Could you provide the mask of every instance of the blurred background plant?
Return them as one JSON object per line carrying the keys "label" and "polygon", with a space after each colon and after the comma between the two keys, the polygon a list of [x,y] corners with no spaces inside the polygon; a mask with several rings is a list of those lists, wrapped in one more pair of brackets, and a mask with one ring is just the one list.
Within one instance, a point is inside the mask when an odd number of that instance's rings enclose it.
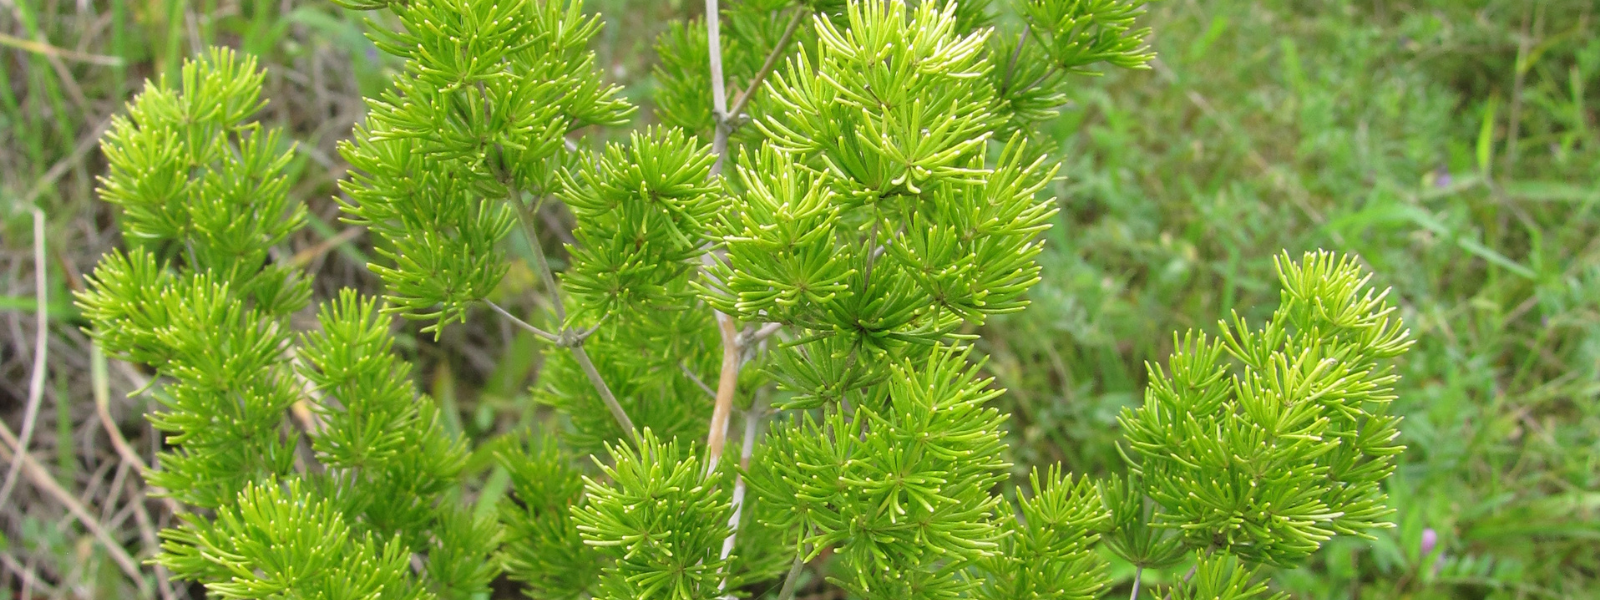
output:
{"label": "blurred background plant", "polygon": [[[1146,362],[1166,356],[1174,329],[1218,330],[1209,320],[1232,309],[1258,323],[1276,304],[1272,255],[1321,248],[1359,253],[1379,288],[1391,286],[1418,344],[1401,362],[1396,411],[1407,450],[1388,488],[1398,528],[1377,531],[1377,542],[1339,538],[1302,569],[1278,572],[1272,587],[1301,598],[1578,598],[1600,596],[1600,208],[1600,9],[1590,0],[1165,0],[1151,8],[1155,74],[1111,72],[1078,87],[1053,129],[1065,164],[1055,192],[1064,199],[1030,311],[989,321],[981,350],[1004,395],[1019,478],[1033,465],[1058,459],[1072,472],[1101,476],[1118,465],[1116,414],[1143,394]],[[346,170],[333,147],[363,115],[362,94],[374,94],[395,68],[361,33],[361,15],[312,0],[0,0],[0,417],[0,463],[15,482],[0,503],[0,597],[199,597],[199,591],[173,587],[142,561],[154,553],[154,533],[172,519],[167,504],[147,496],[140,472],[159,444],[146,421],[145,375],[92,349],[69,296],[102,253],[118,245],[111,208],[91,194],[105,163],[96,144],[112,115],[151,77],[176,71],[183,57],[217,43],[259,55],[266,70],[264,121],[298,143],[289,171],[311,227],[274,258],[316,271],[320,296],[343,284],[376,292],[364,231],[339,223],[334,184]],[[416,357],[418,383],[446,408],[445,427],[483,441],[468,463],[479,512],[494,511],[511,480],[492,460],[506,433],[548,417],[527,398],[542,366],[534,339],[485,317],[435,339],[401,323],[401,351]],[[700,15],[700,3],[593,0],[586,5],[609,20],[594,42],[606,74],[644,108],[634,118],[651,123],[653,41],[670,20]],[[524,299],[535,285],[531,269],[516,264],[499,292]],[[33,207],[43,210],[43,252],[36,246]],[[1134,573],[1128,566],[1112,573],[1125,593]],[[18,456],[15,435],[26,429],[30,453]]]}

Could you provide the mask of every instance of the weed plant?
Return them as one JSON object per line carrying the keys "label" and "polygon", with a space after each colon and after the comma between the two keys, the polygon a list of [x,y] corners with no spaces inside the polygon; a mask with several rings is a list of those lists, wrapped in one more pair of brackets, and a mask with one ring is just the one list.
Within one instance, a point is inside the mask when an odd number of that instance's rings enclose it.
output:
{"label": "weed plant", "polygon": [[[1002,428],[1020,499],[1052,496],[1072,507],[1090,492],[1083,485],[1052,487],[1051,463],[1104,480],[1113,499],[1138,420],[1117,416],[1161,382],[1142,366],[1183,347],[1169,332],[1194,328],[1219,335],[1212,318],[1232,312],[1260,324],[1278,307],[1277,248],[1329,247],[1357,253],[1419,341],[1399,362],[1394,405],[1406,451],[1385,488],[1399,528],[1370,530],[1375,542],[1335,536],[1300,569],[1275,569],[1270,588],[1305,597],[1585,597],[1594,588],[1596,393],[1595,317],[1595,94],[1600,51],[1592,33],[1592,8],[1581,2],[1482,2],[1193,3],[1174,0],[1153,5],[1155,71],[1070,79],[1060,117],[1040,122],[1034,147],[1065,162],[1041,194],[1059,198],[1026,311],[986,318],[968,355],[1007,392],[988,401],[1011,416]],[[307,226],[286,234],[267,263],[310,268],[312,298],[337,298],[340,284],[381,292],[365,263],[387,264],[378,246],[340,233],[338,204],[325,201],[343,163],[333,144],[362,111],[359,95],[375,96],[403,66],[363,39],[363,14],[394,30],[393,17],[308,4],[280,14],[278,3],[47,3],[25,0],[6,6],[0,25],[18,44],[6,44],[5,166],[3,239],[16,282],[35,270],[27,214],[8,207],[37,203],[49,215],[50,263],[40,289],[12,282],[0,298],[12,319],[0,377],[21,419],[30,396],[45,398],[27,466],[6,514],[10,585],[38,594],[85,590],[90,597],[187,592],[163,579],[147,585],[125,578],[91,526],[31,474],[49,473],[90,506],[110,506],[97,522],[142,560],[156,549],[149,539],[170,508],[142,498],[140,445],[105,450],[108,431],[150,440],[138,415],[165,387],[137,396],[127,412],[115,393],[144,387],[144,374],[100,356],[76,330],[90,324],[67,300],[113,237],[99,233],[117,217],[92,200],[93,180],[104,168],[94,142],[145,76],[177,75],[184,56],[220,42],[261,57],[268,108],[256,118],[297,145],[280,169]],[[567,471],[552,471],[550,438],[523,446],[504,434],[545,421],[525,400],[531,373],[540,373],[535,395],[554,407],[576,399],[550,380],[587,383],[562,351],[541,362],[540,340],[478,306],[438,334],[390,326],[395,351],[415,361],[415,382],[441,409],[387,416],[481,442],[461,460],[460,490],[444,493],[475,519],[539,508],[513,498],[580,496]],[[709,79],[680,51],[705,34],[702,20],[668,27],[653,75],[654,31],[668,16],[696,17],[696,6],[629,6],[593,4],[606,22],[591,43],[607,79],[624,83],[618,97],[645,108],[628,119],[681,125],[705,141],[716,137],[711,103],[673,90],[710,94]],[[556,535],[571,551],[504,554],[512,572],[570,573],[574,581],[524,577],[523,588],[545,596],[598,576],[599,561],[547,562],[584,555],[581,535],[509,526],[507,539]],[[761,47],[781,37],[789,22],[734,14],[723,21],[727,77],[735,89],[761,66]],[[536,245],[511,240],[504,278],[489,297],[513,313],[540,315]],[[1124,594],[1138,577],[1144,589],[1183,580],[1188,567],[1139,571],[1123,557],[1144,551],[1106,536],[1104,580]],[[567,281],[574,266],[560,244],[575,216],[552,202],[535,214],[549,263]],[[45,297],[51,375],[36,394],[28,390],[36,338],[29,321]],[[740,401],[786,402],[749,369]],[[1189,576],[1192,585],[1224,585],[1234,572],[1215,562]],[[1002,31],[1017,32],[1024,18],[998,2],[991,13]],[[328,306],[354,325],[367,305],[351,297]],[[594,149],[626,129],[589,129],[577,140]],[[605,435],[577,438],[565,435],[566,448],[602,449]],[[692,460],[694,434],[661,451]],[[789,563],[733,566],[781,578]],[[685,376],[673,393],[689,395],[711,376]],[[318,323],[306,311],[288,319],[295,330],[316,331]],[[610,422],[607,411],[567,411],[596,425]],[[732,139],[735,148],[760,136],[748,123]],[[1042,504],[1022,501],[1022,523],[1035,521]],[[715,354],[695,365],[702,374],[719,370]],[[1032,489],[1026,476],[1035,464],[1046,468]],[[816,563],[833,570],[851,558]]]}

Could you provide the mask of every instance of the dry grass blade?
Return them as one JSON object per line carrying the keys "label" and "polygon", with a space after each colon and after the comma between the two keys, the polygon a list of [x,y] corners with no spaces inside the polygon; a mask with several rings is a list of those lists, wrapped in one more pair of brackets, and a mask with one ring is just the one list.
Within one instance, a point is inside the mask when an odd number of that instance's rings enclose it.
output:
{"label": "dry grass blade", "polygon": [[105,549],[124,574],[134,581],[141,591],[141,596],[149,596],[148,586],[136,562],[127,551],[87,510],[74,496],[59,484],[37,459],[25,452],[18,450],[18,440],[9,427],[0,422],[0,455],[0,459],[15,461],[21,465],[21,472],[41,491],[65,507],[90,533]]}
{"label": "dry grass blade", "polygon": [[68,49],[59,48],[43,42],[18,38],[0,32],[0,45],[7,46],[42,55],[104,66],[118,67],[124,64],[123,59],[116,57],[91,54]]}
{"label": "dry grass blade", "polygon": [[0,505],[5,505],[15,484],[22,465],[21,459],[32,440],[42,396],[48,363],[49,336],[48,331],[49,319],[47,282],[47,263],[45,247],[45,214],[35,207],[32,211],[34,240],[36,316],[36,339],[34,360],[20,438],[16,445],[19,451],[9,464],[4,481],[0,486]]}

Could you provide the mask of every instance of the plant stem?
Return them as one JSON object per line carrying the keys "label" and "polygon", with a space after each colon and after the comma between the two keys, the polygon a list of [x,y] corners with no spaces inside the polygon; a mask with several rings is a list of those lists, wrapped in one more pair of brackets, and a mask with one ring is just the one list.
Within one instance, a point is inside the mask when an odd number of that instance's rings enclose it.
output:
{"label": "plant stem", "polygon": [[539,275],[550,297],[553,308],[562,327],[565,327],[566,313],[553,275],[536,234],[533,224],[528,213],[529,209],[522,204],[519,191],[508,186],[508,199],[514,204],[519,220],[536,259]]}
{"label": "plant stem", "polygon": [[1136,565],[1135,577],[1133,583],[1133,588],[1131,593],[1130,600],[1138,600],[1140,589],[1143,569],[1142,565]]}
{"label": "plant stem", "polygon": [[[740,463],[741,472],[736,474],[732,500],[733,513],[729,520],[730,534],[725,538],[721,552],[721,558],[726,561],[732,552],[740,526],[746,492],[746,485],[742,477],[742,471],[748,470],[753,451],[755,440],[759,433],[759,427],[764,411],[760,401],[762,396],[758,393],[756,405],[752,406],[745,414],[745,424]],[[726,589],[727,579],[725,575],[719,586],[719,591]]]}
{"label": "plant stem", "polygon": [[557,342],[561,339],[554,334],[545,331],[517,317],[502,307],[492,301],[486,299],[484,302],[502,316],[521,328],[530,332],[541,338],[551,342]]}
{"label": "plant stem", "polygon": [[708,47],[710,63],[710,74],[712,87],[714,116],[719,123],[724,120],[727,113],[727,105],[726,92],[721,53],[720,34],[720,14],[718,6],[718,0],[706,0],[705,17],[708,36]]}
{"label": "plant stem", "polygon": [[1006,74],[1001,87],[1000,92],[1002,96],[1009,90],[1018,60],[1031,32],[1031,24],[1025,26],[1008,63]]}
{"label": "plant stem", "polygon": [[582,345],[587,333],[572,337],[566,325],[566,314],[553,273],[549,266],[528,214],[528,208],[523,205],[519,191],[508,184],[508,201],[512,202],[529,243],[535,255],[539,274],[545,285],[558,320],[563,328],[560,336],[545,332],[511,315],[491,302],[490,306],[520,325],[557,344],[567,346],[573,357],[629,439],[638,444],[638,433],[629,417],[599,373]]}
{"label": "plant stem", "polygon": [[807,13],[804,9],[797,10],[775,46],[766,57],[762,66],[737,98],[731,112],[727,104],[725,82],[722,75],[722,60],[720,52],[719,16],[716,10],[718,0],[707,0],[706,18],[709,44],[713,97],[713,114],[716,124],[711,152],[717,157],[710,171],[712,176],[720,175],[724,166],[729,136],[738,125],[737,117],[774,68],[779,57],[783,54],[802,20]]}
{"label": "plant stem", "polygon": [[737,119],[739,115],[767,76],[771,73],[778,59],[785,49],[792,38],[807,11],[801,9],[796,11],[772,50],[766,57],[764,62],[744,91],[738,96],[726,116],[731,119]]}
{"label": "plant stem", "polygon": [[804,564],[803,554],[797,554],[795,558],[778,597],[778,600],[791,600],[794,596],[799,574]]}
{"label": "plant stem", "polygon": [[590,382],[600,394],[608,409],[621,427],[634,442],[638,443],[638,434],[633,424],[609,388],[605,383],[580,343],[570,346],[571,353],[585,373]]}
{"label": "plant stem", "polygon": [[727,431],[734,398],[736,393],[742,353],[737,326],[731,316],[717,312],[716,317],[723,347],[723,355],[716,394],[716,399],[711,419],[707,442],[708,457],[707,466],[707,473],[714,471],[718,465],[725,446]]}
{"label": "plant stem", "polygon": [[[716,127],[712,150],[716,157],[710,172],[712,178],[721,175],[726,159],[728,139],[736,125],[735,116],[749,101],[787,46],[805,13],[797,11],[760,70],[737,99],[732,115],[728,110],[720,47],[718,0],[706,0],[706,17]],[[707,469],[708,474],[717,467],[725,446],[728,424],[736,391],[743,350],[737,324],[730,315],[715,311],[723,348],[723,354],[715,402],[707,439],[708,460]]]}

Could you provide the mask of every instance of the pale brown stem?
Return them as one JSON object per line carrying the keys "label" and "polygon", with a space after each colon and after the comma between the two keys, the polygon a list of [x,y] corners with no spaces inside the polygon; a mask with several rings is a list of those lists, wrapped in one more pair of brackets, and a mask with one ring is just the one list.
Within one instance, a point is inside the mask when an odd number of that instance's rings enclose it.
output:
{"label": "pale brown stem", "polygon": [[707,443],[708,456],[707,473],[713,472],[717,467],[725,446],[727,431],[734,398],[736,393],[742,352],[737,326],[731,317],[720,312],[716,315],[723,346],[723,358],[721,366],[715,404],[712,415]]}

